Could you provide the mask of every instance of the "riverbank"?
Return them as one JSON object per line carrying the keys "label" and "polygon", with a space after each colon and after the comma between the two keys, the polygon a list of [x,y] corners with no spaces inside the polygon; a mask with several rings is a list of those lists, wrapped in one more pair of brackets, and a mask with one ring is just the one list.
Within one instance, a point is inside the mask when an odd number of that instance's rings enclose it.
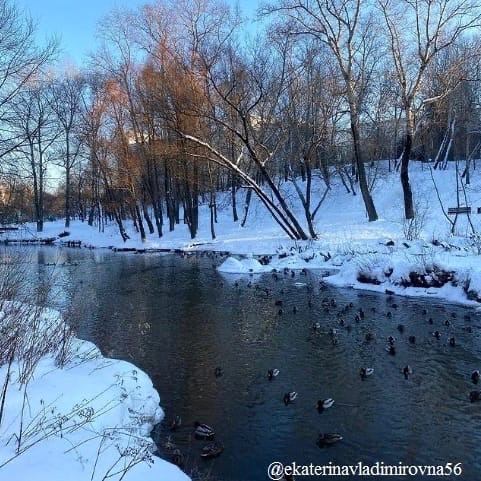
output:
{"label": "riverbank", "polygon": [[[180,252],[184,253],[217,252],[216,266],[221,264],[229,254],[233,258],[219,268],[224,272],[246,274],[288,269],[325,269],[338,271],[326,280],[336,285],[381,291],[389,291],[401,295],[437,296],[453,302],[480,304],[481,295],[481,216],[475,213],[481,204],[481,179],[473,174],[471,185],[465,186],[465,204],[472,206],[472,216],[464,214],[457,216],[453,235],[451,223],[456,217],[447,214],[447,209],[456,205],[456,172],[453,164],[447,171],[430,171],[426,164],[412,163],[411,174],[417,216],[415,222],[410,224],[403,219],[402,193],[398,173],[390,171],[386,163],[378,163],[370,172],[374,200],[380,217],[377,222],[367,222],[361,196],[347,193],[342,183],[333,179],[330,190],[316,217],[315,228],[319,238],[308,241],[295,241],[288,239],[257,200],[252,201],[245,227],[232,220],[232,211],[228,202],[230,194],[219,195],[218,220],[215,239],[211,238],[208,205],[201,205],[199,230],[195,239],[191,240],[187,226],[181,223],[171,232],[165,231],[161,239],[155,234],[148,234],[146,242],[142,242],[131,221],[124,222],[130,239],[123,243],[115,223],[107,224],[103,231],[74,220],[66,236],[62,221],[46,222],[44,232],[37,235],[34,224],[26,224],[18,231],[2,235],[4,240],[48,241],[58,245],[73,245],[142,253],[149,252]],[[282,187],[286,199],[292,206],[299,219],[303,219],[302,208],[297,201],[292,185],[287,184]],[[313,192],[313,206],[323,193],[324,185],[316,185]],[[244,193],[238,193],[239,205],[244,197]]]}
{"label": "riverbank", "polygon": [[[153,455],[156,448],[150,436],[151,429],[165,416],[159,405],[159,396],[147,375],[128,362],[104,358],[95,344],[72,337],[57,312],[47,309],[41,311],[29,309],[25,311],[10,303],[3,303],[0,318],[2,330],[2,362],[0,376],[3,384],[0,432],[0,480],[73,481],[129,480],[156,481],[163,478],[172,481],[189,481],[188,477],[177,467]],[[16,353],[13,357],[8,354],[14,348]]]}

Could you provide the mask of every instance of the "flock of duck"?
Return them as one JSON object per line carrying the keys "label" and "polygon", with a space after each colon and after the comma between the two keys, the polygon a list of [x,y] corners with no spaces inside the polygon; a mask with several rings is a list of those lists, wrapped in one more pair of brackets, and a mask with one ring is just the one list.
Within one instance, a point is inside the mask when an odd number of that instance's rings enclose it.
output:
{"label": "flock of duck", "polygon": [[[354,306],[352,302],[339,309],[335,299],[326,297],[321,302],[322,309],[328,313],[336,313],[338,327],[332,328],[327,332],[333,345],[337,345],[339,341],[339,333],[342,328],[350,333],[353,327],[344,320],[349,316],[354,319],[354,323],[359,324],[365,319],[366,315],[362,307],[353,313]],[[215,435],[214,428],[195,421],[193,433],[196,439],[206,440],[210,442],[204,446],[200,455],[204,458],[211,458],[219,456],[224,450],[222,443],[213,440]],[[319,432],[316,444],[320,446],[330,446],[342,440],[343,436],[336,432]],[[184,458],[181,452],[171,442],[169,437],[165,447],[173,448],[172,461],[179,466],[184,465]],[[397,338],[391,335],[386,339],[385,351],[391,356],[396,356],[396,346]],[[320,414],[333,406],[335,401],[330,398],[317,400],[317,410]],[[246,286],[260,291],[267,298],[272,298],[272,289],[255,284],[250,280]],[[286,406],[295,402],[298,396],[297,391],[289,391],[284,394],[282,400]],[[362,381],[373,375],[374,371],[373,367],[361,366],[359,370],[359,375]],[[480,370],[474,369],[469,377],[473,385],[478,385],[481,379]],[[280,373],[279,369],[273,368],[267,371],[267,381],[274,381]],[[481,401],[481,390],[472,390],[468,397],[471,402]],[[405,365],[402,369],[402,374],[406,380],[414,372],[409,365]],[[274,301],[274,305],[279,308],[277,313],[279,317],[284,314],[282,298]],[[173,431],[181,426],[181,418],[176,416],[169,427]],[[322,333],[322,327],[320,322],[316,321],[311,324],[311,331]],[[368,343],[376,339],[374,332],[367,332],[364,340]],[[456,338],[451,334],[447,339],[447,344],[452,347],[456,347]],[[217,366],[214,371],[215,378],[223,375],[223,367]],[[272,278],[276,281],[282,278],[281,272],[276,271],[272,273]],[[442,336],[439,330],[435,330],[431,334],[436,340],[440,340]],[[283,273],[295,278],[295,271],[286,268]],[[416,338],[413,334],[407,337],[409,344],[416,344]],[[400,334],[404,333],[406,327],[402,324],[398,324],[397,329]],[[296,283],[297,287],[306,286],[309,291],[311,287],[306,283]],[[443,323],[448,329],[452,322],[447,318]],[[321,280],[320,285],[321,292],[328,288]],[[434,325],[434,319],[428,318],[428,325]],[[312,297],[308,302],[308,307],[313,308]],[[392,319],[392,312],[388,311],[385,316]],[[428,313],[426,309],[422,309],[422,314],[427,317]],[[472,328],[468,326],[463,329],[472,333]],[[391,309],[397,309],[397,304],[391,303]],[[292,309],[293,314],[298,313],[297,306]],[[239,281],[234,283],[235,288],[240,287]],[[392,292],[386,291],[387,296],[392,296]],[[465,320],[472,320],[467,313]],[[304,269],[300,274],[304,275],[308,273]],[[280,289],[280,295],[284,294],[284,289]],[[455,318],[456,314],[452,313],[450,318]],[[372,307],[372,312],[376,314],[376,309]]]}

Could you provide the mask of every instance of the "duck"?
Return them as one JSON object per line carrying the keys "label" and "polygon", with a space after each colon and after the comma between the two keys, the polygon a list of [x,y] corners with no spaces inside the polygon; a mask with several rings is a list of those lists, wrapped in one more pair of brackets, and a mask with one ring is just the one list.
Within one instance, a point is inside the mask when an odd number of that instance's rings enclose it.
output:
{"label": "duck", "polygon": [[312,329],[315,330],[319,330],[321,326],[319,322],[314,322],[312,325]]}
{"label": "duck", "polygon": [[215,369],[214,373],[217,378],[222,376],[223,375],[223,371],[221,367],[219,366],[218,365]]}
{"label": "duck", "polygon": [[449,327],[450,325],[450,321],[448,320],[447,319],[444,323],[446,327]]}
{"label": "duck", "polygon": [[365,340],[368,342],[374,340],[374,336],[375,337],[373,333],[369,332],[365,334]]}
{"label": "duck", "polygon": [[397,353],[396,352],[394,345],[390,344],[392,345],[389,345],[386,349],[386,350],[388,353],[388,354],[393,356]]}
{"label": "duck", "polygon": [[412,370],[410,366],[408,365],[406,365],[403,369],[403,373],[406,380],[409,378],[409,374],[412,374]]}
{"label": "duck", "polygon": [[389,310],[386,315],[388,318],[392,318],[392,314]]}
{"label": "duck", "polygon": [[330,398],[326,399],[317,401],[317,409],[320,414],[323,410],[330,408],[334,404],[334,400]]}
{"label": "duck", "polygon": [[403,333],[405,329],[405,326],[403,324],[399,324],[397,327],[398,331],[401,333]]}
{"label": "duck", "polygon": [[451,347],[455,347],[456,343],[455,337],[453,336],[449,338],[449,344]]}
{"label": "duck", "polygon": [[367,377],[373,374],[374,370],[373,368],[362,367],[360,370],[360,375],[362,380],[363,380]]}
{"label": "duck", "polygon": [[197,421],[195,423],[195,431],[194,433],[196,438],[204,439],[208,439],[213,438],[215,434],[213,429],[209,426],[205,424],[202,424]]}
{"label": "duck", "polygon": [[208,444],[202,449],[201,457],[205,459],[212,458],[219,456],[223,451],[224,450],[224,446],[222,444],[215,442]]}
{"label": "duck", "polygon": [[175,430],[181,426],[182,422],[182,420],[180,416],[178,415],[176,416],[175,416],[170,426],[171,431],[172,430]]}
{"label": "duck", "polygon": [[408,339],[411,344],[415,344],[416,340],[416,337],[414,335],[410,335]]}
{"label": "duck", "polygon": [[473,390],[475,391],[471,391],[469,396],[470,398],[471,403],[475,402],[476,401],[480,401],[481,399],[481,392],[477,390]]}
{"label": "duck", "polygon": [[278,376],[279,372],[279,370],[277,369],[269,369],[267,373],[268,380],[271,381],[276,377]]}
{"label": "duck", "polygon": [[294,401],[297,397],[297,392],[294,391],[285,393],[283,399],[284,403],[286,406]]}
{"label": "duck", "polygon": [[360,308],[359,311],[359,315],[360,319],[364,319],[365,318],[365,314],[362,308]]}
{"label": "duck", "polygon": [[389,336],[387,340],[388,340],[389,345],[393,346],[396,340],[396,338],[392,336]]}
{"label": "duck", "polygon": [[474,384],[478,384],[478,383],[480,379],[480,371],[478,370],[474,370],[471,374],[471,379],[473,383]]}
{"label": "duck", "polygon": [[325,446],[334,444],[342,440],[343,438],[340,434],[336,433],[319,433],[318,440],[318,444],[321,446]]}
{"label": "duck", "polygon": [[423,315],[427,315],[427,310],[426,309],[422,309],[422,313]]}
{"label": "duck", "polygon": [[429,318],[428,322],[431,326],[434,322],[432,318]]}
{"label": "duck", "polygon": [[360,318],[359,315],[356,314],[355,318],[354,319],[356,323],[359,323],[360,322]]}
{"label": "duck", "polygon": [[184,464],[184,457],[182,453],[179,449],[175,449],[172,454],[171,457],[171,459],[172,463],[179,467],[182,467]]}
{"label": "duck", "polygon": [[440,338],[440,333],[439,331],[435,331],[434,333],[433,331],[433,335],[438,341]]}

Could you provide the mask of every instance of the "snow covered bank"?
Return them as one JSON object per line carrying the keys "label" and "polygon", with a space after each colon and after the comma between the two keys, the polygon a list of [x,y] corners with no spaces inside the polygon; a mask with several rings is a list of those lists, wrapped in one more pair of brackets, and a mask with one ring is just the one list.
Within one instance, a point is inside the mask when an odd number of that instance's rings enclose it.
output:
{"label": "snow covered bank", "polygon": [[[230,193],[219,201],[215,240],[210,236],[210,212],[207,204],[201,206],[199,214],[200,224],[196,239],[191,240],[187,226],[181,223],[172,232],[164,231],[163,238],[151,233],[143,244],[131,221],[124,222],[130,239],[123,243],[114,223],[106,225],[104,232],[77,221],[73,222],[68,236],[58,237],[65,230],[61,221],[45,222],[45,232],[38,236],[32,224],[26,224],[20,231],[3,234],[3,238],[15,239],[55,238],[56,245],[68,241],[81,241],[82,246],[105,247],[146,250],[219,251],[228,253],[233,257],[218,267],[221,272],[239,275],[269,272],[273,270],[334,268],[340,272],[328,280],[339,285],[383,291],[387,289],[399,294],[437,296],[460,302],[481,301],[481,214],[459,215],[452,235],[451,222],[455,218],[445,214],[448,208],[456,206],[456,174],[454,165],[450,165],[448,170],[431,172],[426,165],[413,162],[410,168],[417,217],[414,225],[404,221],[402,193],[398,172],[389,172],[387,163],[380,162],[367,166],[373,183],[373,196],[380,219],[375,222],[368,222],[361,196],[348,193],[338,178],[333,177],[330,190],[316,217],[315,229],[319,236],[316,240],[302,242],[290,240],[274,222],[261,203],[253,199],[245,227],[240,227],[239,222],[233,222],[229,203]],[[481,178],[475,171],[463,197],[463,204],[471,206],[474,213],[481,204]],[[285,198],[302,223],[304,210],[298,201],[292,184],[286,183],[281,186]],[[316,203],[326,188],[319,179],[314,186],[312,204]],[[453,272],[450,282],[437,283],[432,274],[438,277],[440,272]],[[425,279],[417,285],[409,276],[418,272]],[[244,195],[241,191],[237,198],[241,202]],[[371,276],[374,283],[367,282]]]}
{"label": "snow covered bank", "polygon": [[[0,320],[2,351],[0,372],[3,388],[1,395],[6,400],[0,415],[0,480],[71,481],[100,480],[189,481],[188,477],[177,467],[153,455],[155,446],[149,435],[154,425],[164,417],[159,404],[159,397],[147,375],[128,362],[106,359],[92,343],[69,336],[57,312],[46,310],[25,316],[16,305],[3,304]],[[19,326],[17,340],[11,329],[15,324]]]}

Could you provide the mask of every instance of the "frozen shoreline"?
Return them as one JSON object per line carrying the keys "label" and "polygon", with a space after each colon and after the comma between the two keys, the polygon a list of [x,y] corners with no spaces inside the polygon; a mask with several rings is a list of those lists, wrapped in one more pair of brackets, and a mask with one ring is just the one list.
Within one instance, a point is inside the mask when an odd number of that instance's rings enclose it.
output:
{"label": "frozen shoreline", "polygon": [[[37,481],[101,481],[110,473],[109,479],[118,480],[126,470],[125,481],[168,479],[172,481],[186,481],[190,479],[179,468],[152,454],[155,448],[149,432],[165,416],[159,405],[159,396],[147,374],[128,362],[104,358],[95,344],[72,337],[69,343],[66,363],[59,366],[57,350],[39,358],[27,382],[21,384],[18,379],[25,370],[25,358],[16,359],[8,369],[8,363],[0,366],[0,377],[3,385],[9,371],[9,379],[0,429],[0,481],[33,479]],[[40,324],[45,338],[54,337],[54,345],[59,345],[55,335],[61,330],[61,322],[54,319],[59,314],[47,309]],[[40,339],[37,331],[34,343],[38,345],[50,341]]]}

